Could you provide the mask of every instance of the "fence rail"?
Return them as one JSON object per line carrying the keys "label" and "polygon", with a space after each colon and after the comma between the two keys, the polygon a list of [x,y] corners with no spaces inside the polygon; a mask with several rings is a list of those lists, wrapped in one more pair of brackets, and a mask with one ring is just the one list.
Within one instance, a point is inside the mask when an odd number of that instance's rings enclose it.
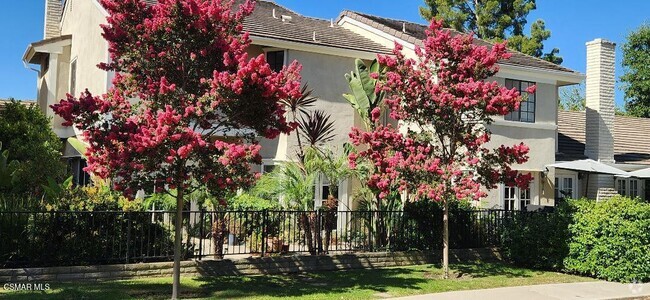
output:
{"label": "fence rail", "polygon": [[[283,253],[303,253],[320,254],[357,251],[373,251],[434,250],[442,248],[442,211],[424,213],[401,211],[307,211],[275,210],[271,211],[185,211],[183,222],[183,257],[187,259],[222,258],[229,255],[265,255]],[[50,212],[0,212],[0,267],[12,267],[120,263],[151,261],[172,260],[175,223],[174,212],[123,212],[117,211],[89,212],[54,211]],[[459,210],[450,212],[450,246],[459,249],[498,246],[502,230],[512,218],[528,212],[496,210]]]}

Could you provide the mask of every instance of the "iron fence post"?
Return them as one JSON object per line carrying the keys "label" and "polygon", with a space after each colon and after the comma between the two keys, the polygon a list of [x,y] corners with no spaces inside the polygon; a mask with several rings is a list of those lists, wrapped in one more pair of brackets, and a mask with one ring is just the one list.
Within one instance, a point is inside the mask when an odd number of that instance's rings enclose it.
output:
{"label": "iron fence post", "polygon": [[261,239],[262,243],[261,248],[261,257],[265,257],[267,245],[266,236],[267,213],[268,212],[265,208],[262,212],[262,226]]}
{"label": "iron fence post", "polygon": [[204,232],[204,228],[205,224],[204,221],[204,210],[202,207],[199,214],[199,247],[198,260],[201,260],[203,255],[203,246]]}
{"label": "iron fence post", "polygon": [[129,261],[130,250],[131,236],[131,212],[127,212],[126,217],[127,215],[127,232],[126,251],[126,255],[125,260],[128,265]]}

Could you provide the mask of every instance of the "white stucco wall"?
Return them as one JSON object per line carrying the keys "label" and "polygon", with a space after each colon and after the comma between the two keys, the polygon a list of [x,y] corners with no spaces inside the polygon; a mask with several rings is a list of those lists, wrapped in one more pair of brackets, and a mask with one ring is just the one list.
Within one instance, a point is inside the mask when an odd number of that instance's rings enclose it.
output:
{"label": "white stucco wall", "polygon": [[98,68],[97,64],[108,61],[107,43],[101,35],[102,31],[99,25],[106,23],[106,18],[100,11],[96,4],[93,3],[94,0],[67,0],[65,9],[61,24],[61,31],[62,35],[72,34],[72,45],[70,53],[70,61],[77,60],[76,79],[76,96],[87,88],[93,95],[100,95],[106,93],[107,89],[107,72]]}

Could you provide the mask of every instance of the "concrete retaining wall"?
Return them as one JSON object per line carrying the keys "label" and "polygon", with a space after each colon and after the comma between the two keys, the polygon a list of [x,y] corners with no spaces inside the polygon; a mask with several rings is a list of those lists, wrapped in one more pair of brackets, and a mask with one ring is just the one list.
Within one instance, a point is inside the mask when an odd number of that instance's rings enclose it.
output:
{"label": "concrete retaining wall", "polygon": [[[440,253],[428,254],[417,252],[392,252],[390,253],[361,253],[326,256],[289,256],[217,260],[185,261],[181,263],[181,270],[184,276],[211,276],[275,274],[358,269],[368,269],[398,266],[414,265],[440,262]],[[0,269],[0,282],[41,281],[85,281],[115,279],[126,279],[140,277],[153,277],[170,276],[172,272],[172,262],[163,262],[161,263],[147,263],[112,265],[58,267],[5,269]],[[450,251],[450,258],[452,262],[480,260],[485,261],[497,261],[503,259],[496,249],[464,249]]]}

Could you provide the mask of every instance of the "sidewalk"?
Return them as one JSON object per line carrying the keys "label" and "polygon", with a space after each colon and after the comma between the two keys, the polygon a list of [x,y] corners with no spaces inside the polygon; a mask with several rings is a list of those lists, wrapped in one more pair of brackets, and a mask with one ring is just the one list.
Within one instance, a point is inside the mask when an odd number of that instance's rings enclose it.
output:
{"label": "sidewalk", "polygon": [[589,282],[558,284],[551,284],[527,286],[510,287],[489,289],[461,291],[419,295],[392,299],[407,300],[455,300],[464,299],[497,300],[519,299],[534,300],[563,299],[650,299],[650,283],[642,284],[625,284],[600,281],[595,282]]}

